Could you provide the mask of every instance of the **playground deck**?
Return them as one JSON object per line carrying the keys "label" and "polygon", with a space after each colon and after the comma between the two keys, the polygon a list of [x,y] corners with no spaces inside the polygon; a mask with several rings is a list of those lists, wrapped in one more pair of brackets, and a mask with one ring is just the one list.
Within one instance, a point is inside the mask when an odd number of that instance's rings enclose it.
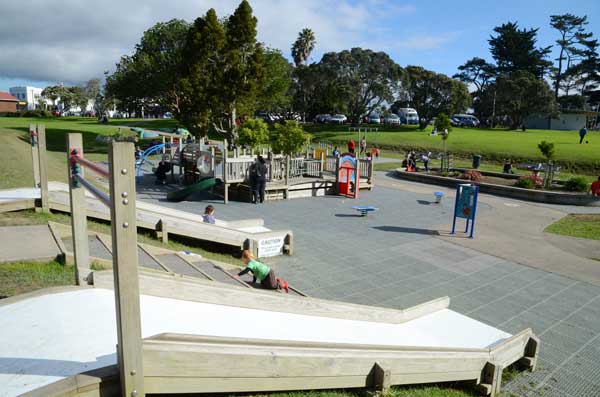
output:
{"label": "playground deck", "polygon": [[[372,385],[372,372],[375,362],[386,374],[385,385],[473,379],[489,392],[498,387],[498,370],[524,357],[531,365],[535,365],[536,341],[530,330],[511,335],[448,309],[449,299],[443,298],[406,310],[393,310],[267,293],[243,288],[225,288],[211,282],[140,274],[142,334],[144,341],[145,388],[147,393],[279,390],[343,387],[367,387]],[[42,292],[0,303],[0,339],[14,341],[0,346],[0,356],[11,358],[3,362],[0,374],[0,387],[7,397],[16,396],[45,386],[74,395],[83,395],[72,377],[83,372],[116,364],[116,333],[113,292],[107,288],[113,283],[111,272],[98,272],[96,288],[69,288]],[[100,378],[86,382],[101,390],[112,380]],[[32,395],[41,395],[51,389],[39,389]],[[171,360],[185,364],[185,369]],[[329,365],[334,357],[337,365]]]}

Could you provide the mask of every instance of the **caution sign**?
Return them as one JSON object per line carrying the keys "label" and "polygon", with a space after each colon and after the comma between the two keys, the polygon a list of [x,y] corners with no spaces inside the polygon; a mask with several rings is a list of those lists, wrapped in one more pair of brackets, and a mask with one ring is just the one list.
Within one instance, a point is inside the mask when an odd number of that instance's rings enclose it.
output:
{"label": "caution sign", "polygon": [[281,236],[271,237],[259,240],[258,241],[258,249],[257,256],[260,258],[277,256],[283,254],[283,251],[285,236]]}

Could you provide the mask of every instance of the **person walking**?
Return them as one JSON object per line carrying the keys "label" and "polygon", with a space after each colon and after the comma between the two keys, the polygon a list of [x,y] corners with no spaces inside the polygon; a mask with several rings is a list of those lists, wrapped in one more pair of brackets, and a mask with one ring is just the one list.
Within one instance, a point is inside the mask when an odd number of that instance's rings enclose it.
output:
{"label": "person walking", "polygon": [[585,126],[579,130],[580,140],[580,142],[578,143],[582,144],[584,139],[587,134],[587,130]]}

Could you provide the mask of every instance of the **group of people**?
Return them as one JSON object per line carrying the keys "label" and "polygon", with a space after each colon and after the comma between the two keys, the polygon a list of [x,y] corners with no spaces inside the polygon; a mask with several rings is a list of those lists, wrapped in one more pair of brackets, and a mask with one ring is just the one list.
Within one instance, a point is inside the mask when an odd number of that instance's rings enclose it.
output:
{"label": "group of people", "polygon": [[402,165],[403,168],[406,168],[407,171],[416,171],[417,167],[417,161],[419,160],[423,162],[424,166],[426,172],[429,172],[429,163],[431,155],[431,152],[416,154],[414,150],[410,150],[407,154],[405,159],[403,160]]}
{"label": "group of people", "polygon": [[[371,152],[367,152],[367,146],[366,139],[363,138],[360,142],[360,150],[359,155],[366,155],[369,159],[372,156],[376,158],[379,158],[380,151],[378,147],[374,146],[371,150]],[[356,144],[354,140],[350,139],[347,143],[348,153],[356,155]],[[335,146],[331,154],[335,157],[340,157],[341,155],[338,146]]]}

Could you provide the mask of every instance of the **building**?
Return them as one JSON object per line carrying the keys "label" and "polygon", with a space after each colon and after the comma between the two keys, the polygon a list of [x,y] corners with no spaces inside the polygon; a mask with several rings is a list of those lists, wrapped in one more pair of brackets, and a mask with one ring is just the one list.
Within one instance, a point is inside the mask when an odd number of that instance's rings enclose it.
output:
{"label": "building", "polygon": [[[9,88],[10,94],[15,97],[21,102],[27,103],[21,108],[28,110],[35,110],[40,108],[40,102],[42,95],[41,96],[43,89],[41,88],[26,86],[19,87],[13,87]],[[45,100],[43,101],[47,103],[52,103],[50,102]]]}
{"label": "building", "polygon": [[578,130],[589,125],[591,119],[597,116],[597,112],[583,110],[561,109],[559,116],[555,118],[551,118],[541,115],[534,115],[528,116],[525,120],[525,124],[527,128],[532,129],[564,130]]}
{"label": "building", "polygon": [[0,91],[0,113],[15,113],[17,110],[17,104],[19,103],[19,99],[13,96],[8,93]]}

